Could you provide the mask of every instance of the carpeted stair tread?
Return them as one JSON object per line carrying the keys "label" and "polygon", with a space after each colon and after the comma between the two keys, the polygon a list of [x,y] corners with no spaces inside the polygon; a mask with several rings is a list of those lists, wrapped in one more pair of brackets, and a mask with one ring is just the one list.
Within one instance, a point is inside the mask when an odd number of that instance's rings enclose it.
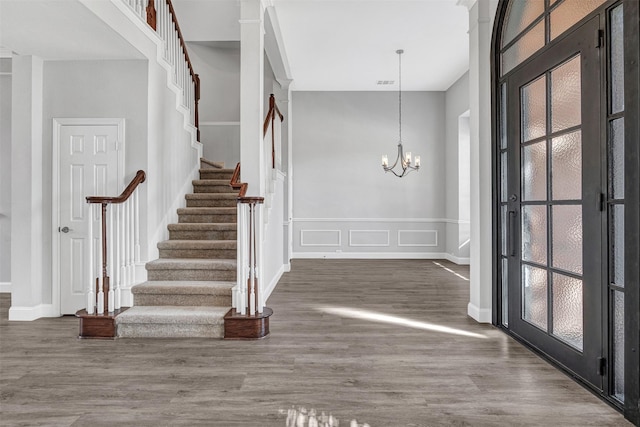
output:
{"label": "carpeted stair tread", "polygon": [[229,193],[223,192],[225,193],[194,193],[188,194],[184,197],[188,200],[201,200],[222,199],[230,199],[235,201],[238,197],[237,193]]}
{"label": "carpeted stair tread", "polygon": [[179,293],[187,295],[191,295],[195,294],[200,295],[206,294],[211,295],[225,295],[231,293],[231,288],[237,283],[226,281],[149,281],[133,286],[131,290],[134,295],[143,294],[172,293]]}
{"label": "carpeted stair tread", "polygon": [[229,311],[230,307],[213,307],[191,306],[136,306],[130,308],[116,317],[116,324],[127,323],[137,323],[184,324],[224,324],[224,315]]}
{"label": "carpeted stair tread", "polygon": [[177,211],[178,215],[182,214],[195,215],[232,215],[237,213],[237,207],[187,207],[185,208],[178,208]]}
{"label": "carpeted stair tread", "polygon": [[219,249],[236,249],[237,245],[237,241],[233,240],[167,240],[158,243],[158,249],[192,249],[196,250]]}
{"label": "carpeted stair tread", "polygon": [[146,269],[148,270],[236,270],[236,259],[202,259],[180,258],[160,258],[146,263]]}
{"label": "carpeted stair tread", "polygon": [[237,223],[233,222],[229,223],[181,223],[169,224],[168,227],[169,231],[237,231]]}

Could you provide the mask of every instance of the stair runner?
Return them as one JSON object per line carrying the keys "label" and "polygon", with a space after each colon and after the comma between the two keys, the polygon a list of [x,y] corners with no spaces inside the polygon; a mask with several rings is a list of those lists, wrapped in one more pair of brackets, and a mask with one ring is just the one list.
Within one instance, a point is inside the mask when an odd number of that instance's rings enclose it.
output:
{"label": "stair runner", "polygon": [[124,338],[175,338],[179,337],[224,338],[224,316],[231,307],[231,290],[236,280],[236,204],[237,192],[228,185],[234,170],[225,169],[218,164],[201,159],[200,180],[193,180],[194,194],[186,194],[186,207],[178,210],[179,223],[168,225],[169,239],[158,244],[160,258],[146,264],[148,282],[133,286],[134,305],[116,318],[117,336]]}

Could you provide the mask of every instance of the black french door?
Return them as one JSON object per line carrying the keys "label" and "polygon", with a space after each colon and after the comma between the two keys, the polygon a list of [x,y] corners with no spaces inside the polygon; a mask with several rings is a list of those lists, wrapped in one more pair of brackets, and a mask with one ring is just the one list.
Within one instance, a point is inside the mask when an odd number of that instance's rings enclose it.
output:
{"label": "black french door", "polygon": [[511,332],[537,348],[576,375],[599,389],[603,387],[603,369],[601,362],[606,353],[603,323],[603,228],[606,224],[603,177],[604,159],[601,126],[601,73],[599,45],[599,21],[597,17],[581,26],[534,59],[526,66],[510,74],[506,81],[506,134],[509,141],[506,157],[506,204],[502,209],[502,223],[507,229],[503,243],[508,282],[508,326]]}

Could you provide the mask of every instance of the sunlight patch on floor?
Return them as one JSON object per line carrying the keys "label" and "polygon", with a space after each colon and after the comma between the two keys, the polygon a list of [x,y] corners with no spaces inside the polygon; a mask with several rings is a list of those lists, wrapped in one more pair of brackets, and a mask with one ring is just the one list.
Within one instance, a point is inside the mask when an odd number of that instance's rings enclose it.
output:
{"label": "sunlight patch on floor", "polygon": [[315,308],[318,311],[343,317],[358,319],[368,320],[381,323],[385,323],[430,331],[483,339],[488,338],[484,335],[463,330],[440,325],[426,322],[413,320],[401,317],[387,315],[382,313],[353,308],[330,306],[324,306]]}
{"label": "sunlight patch on floor", "polygon": [[446,267],[439,263],[434,261],[433,263],[443,269],[466,281],[469,281],[469,279],[465,277]]}

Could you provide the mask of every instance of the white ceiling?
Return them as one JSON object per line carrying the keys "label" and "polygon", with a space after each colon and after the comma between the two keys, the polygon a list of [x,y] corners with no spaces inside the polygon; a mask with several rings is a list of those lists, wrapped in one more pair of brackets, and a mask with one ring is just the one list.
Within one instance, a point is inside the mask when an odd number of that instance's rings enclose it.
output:
{"label": "white ceiling", "polygon": [[[468,68],[468,9],[457,5],[457,0],[274,0],[276,10],[296,90],[352,91],[397,90],[398,70],[398,58],[395,50],[404,49],[402,60],[402,90],[440,91],[448,89]],[[377,80],[394,80],[397,84],[386,86],[377,86]]]}
{"label": "white ceiling", "polygon": [[68,60],[81,59],[90,60],[113,59],[138,59],[144,57],[138,51],[87,8],[76,0],[0,0],[0,46],[21,55],[34,55],[47,60]]}
{"label": "white ceiling", "polygon": [[[396,50],[403,49],[403,90],[447,90],[468,68],[468,12],[466,7],[457,5],[458,0],[272,0],[274,5],[294,83],[292,87],[296,90],[356,91],[397,90],[398,64]],[[216,41],[239,40],[240,28],[238,21],[240,14],[239,0],[173,0],[185,38],[190,41]],[[397,84],[386,86],[377,86],[377,80],[394,80]]]}

